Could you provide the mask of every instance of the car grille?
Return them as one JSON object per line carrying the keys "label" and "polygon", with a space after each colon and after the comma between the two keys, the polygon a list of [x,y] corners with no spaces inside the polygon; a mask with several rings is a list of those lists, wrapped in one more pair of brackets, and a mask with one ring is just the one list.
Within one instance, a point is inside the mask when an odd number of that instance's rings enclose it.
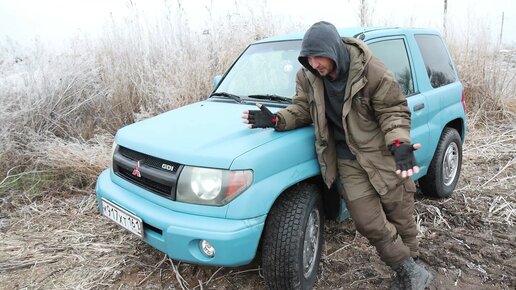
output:
{"label": "car grille", "polygon": [[[113,157],[113,170],[116,175],[132,183],[162,196],[175,200],[175,192],[178,176],[183,166],[179,164],[159,158],[141,153],[119,145]],[[139,172],[140,176],[132,173],[140,162]]]}

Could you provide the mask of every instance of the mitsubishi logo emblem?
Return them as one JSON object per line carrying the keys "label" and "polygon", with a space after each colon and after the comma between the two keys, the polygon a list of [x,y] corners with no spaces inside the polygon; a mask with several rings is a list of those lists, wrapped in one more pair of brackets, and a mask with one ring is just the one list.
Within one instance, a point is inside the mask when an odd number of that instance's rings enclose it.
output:
{"label": "mitsubishi logo emblem", "polygon": [[134,175],[140,178],[141,178],[141,173],[139,169],[140,167],[140,161],[137,161],[137,162],[132,172],[132,175]]}

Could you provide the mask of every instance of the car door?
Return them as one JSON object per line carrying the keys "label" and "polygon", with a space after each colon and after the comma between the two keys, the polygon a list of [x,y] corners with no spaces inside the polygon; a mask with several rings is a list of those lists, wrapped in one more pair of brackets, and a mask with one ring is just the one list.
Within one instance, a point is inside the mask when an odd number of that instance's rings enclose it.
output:
{"label": "car door", "polygon": [[417,44],[422,62],[421,68],[425,70],[419,74],[419,85],[420,91],[425,97],[428,110],[429,141],[428,146],[433,149],[432,154],[436,149],[444,127],[451,121],[464,118],[464,110],[462,102],[462,93],[463,87],[459,80],[448,52],[445,45],[440,36],[433,34],[415,34],[414,38]]}
{"label": "car door", "polygon": [[382,37],[370,39],[367,43],[374,55],[380,59],[395,76],[399,83],[402,91],[407,97],[408,105],[411,111],[411,134],[412,142],[422,144],[422,148],[415,152],[416,158],[418,163],[423,170],[413,177],[416,179],[423,175],[430,163],[431,155],[429,148],[425,148],[425,144],[427,144],[429,136],[428,117],[428,107],[425,105],[426,101],[426,96],[420,93],[416,80],[411,53],[408,48],[405,36],[402,35],[398,36]]}

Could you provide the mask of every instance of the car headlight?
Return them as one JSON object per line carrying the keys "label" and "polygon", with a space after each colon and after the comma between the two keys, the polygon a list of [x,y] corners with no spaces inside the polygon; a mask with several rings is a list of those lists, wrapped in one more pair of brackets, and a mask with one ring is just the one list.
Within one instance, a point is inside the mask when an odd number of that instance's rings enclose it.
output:
{"label": "car headlight", "polygon": [[177,186],[176,197],[176,201],[198,204],[222,206],[226,204],[245,190],[251,185],[253,178],[253,174],[251,170],[241,170],[235,171],[207,168],[185,166],[180,174]]}
{"label": "car headlight", "polygon": [[114,140],[112,145],[110,157],[111,159],[111,168],[114,168],[114,154],[116,151],[118,145],[117,144]]}

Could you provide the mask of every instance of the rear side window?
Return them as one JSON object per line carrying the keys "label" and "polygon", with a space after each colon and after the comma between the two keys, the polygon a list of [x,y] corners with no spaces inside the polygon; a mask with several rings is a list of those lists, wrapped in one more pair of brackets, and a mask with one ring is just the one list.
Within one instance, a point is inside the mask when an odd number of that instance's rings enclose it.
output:
{"label": "rear side window", "polygon": [[388,40],[384,40],[372,43],[368,43],[369,48],[371,49],[374,55],[380,59],[395,76],[400,86],[403,93],[407,96],[414,94],[414,88],[411,70],[405,43],[403,39],[390,39]]}
{"label": "rear side window", "polygon": [[436,35],[416,35],[415,38],[422,55],[430,82],[433,88],[435,88],[452,83],[456,81],[456,75],[453,66],[442,39]]}

